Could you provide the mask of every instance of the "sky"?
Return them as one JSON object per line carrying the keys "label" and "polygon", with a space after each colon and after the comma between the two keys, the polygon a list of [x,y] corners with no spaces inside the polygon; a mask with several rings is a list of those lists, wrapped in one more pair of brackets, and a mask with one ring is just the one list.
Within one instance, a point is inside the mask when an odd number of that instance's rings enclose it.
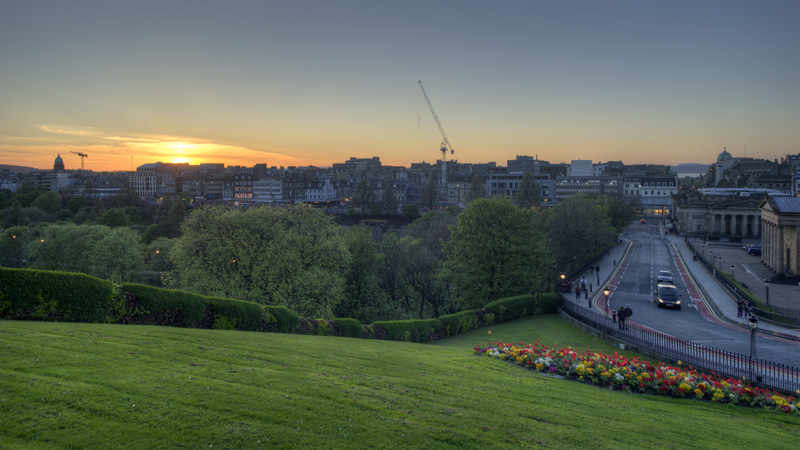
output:
{"label": "sky", "polygon": [[579,159],[637,164],[713,163],[724,147],[735,156],[776,159],[800,152],[800,1],[679,1],[551,0],[504,1],[244,1],[0,0],[0,163],[49,169],[59,153],[68,169],[80,168],[79,152],[86,154],[86,170],[128,170],[155,161],[170,162],[326,166],[349,159],[378,156],[386,166],[439,160],[442,137],[417,83],[421,79],[455,153],[447,157],[465,163],[496,162],[501,165],[521,154],[556,163]]}

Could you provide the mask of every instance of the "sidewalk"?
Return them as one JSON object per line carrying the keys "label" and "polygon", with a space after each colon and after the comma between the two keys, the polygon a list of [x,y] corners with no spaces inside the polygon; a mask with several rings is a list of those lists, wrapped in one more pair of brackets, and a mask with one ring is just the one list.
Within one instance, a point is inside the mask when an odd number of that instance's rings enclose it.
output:
{"label": "sidewalk", "polygon": [[[677,250],[677,254],[688,271],[700,291],[701,298],[711,310],[712,314],[718,315],[720,319],[742,328],[750,329],[748,319],[744,317],[737,317],[737,306],[736,301],[706,270],[701,264],[693,259],[693,253],[686,245],[682,236],[668,235],[664,238],[670,245],[671,251]],[[758,321],[758,333],[769,334],[796,341],[800,339],[800,329],[782,326],[764,321]]]}
{"label": "sidewalk", "polygon": [[[619,279],[618,273],[622,260],[626,256],[631,244],[629,240],[623,239],[622,244],[610,248],[605,256],[597,264],[600,269],[599,273],[592,271],[587,271],[584,275],[587,281],[587,289],[591,283],[592,290],[588,294],[588,300],[585,293],[581,293],[580,299],[577,304],[583,307],[589,307],[589,302],[598,311],[605,314],[605,299],[603,293],[603,289],[607,287],[613,292]],[[574,291],[570,293],[562,293],[562,297],[568,301],[574,303],[576,302]],[[581,277],[579,275],[578,279],[569,280],[573,286],[578,283]],[[600,282],[598,286],[598,277]]]}

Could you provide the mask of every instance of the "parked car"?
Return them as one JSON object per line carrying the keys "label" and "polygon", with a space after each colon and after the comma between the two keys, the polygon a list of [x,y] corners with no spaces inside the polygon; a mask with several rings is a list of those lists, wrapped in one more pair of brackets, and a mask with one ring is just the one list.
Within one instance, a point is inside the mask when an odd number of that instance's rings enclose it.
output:
{"label": "parked car", "polygon": [[762,249],[761,245],[757,244],[749,246],[749,247],[747,251],[749,255],[751,255],[760,256],[762,253]]}
{"label": "parked car", "polygon": [[660,271],[657,277],[657,282],[659,283],[663,283],[672,284],[673,282],[673,277],[670,271]]}
{"label": "parked car", "polygon": [[657,307],[661,308],[666,307],[674,308],[680,310],[681,308],[680,294],[675,286],[670,284],[658,284],[654,295]]}

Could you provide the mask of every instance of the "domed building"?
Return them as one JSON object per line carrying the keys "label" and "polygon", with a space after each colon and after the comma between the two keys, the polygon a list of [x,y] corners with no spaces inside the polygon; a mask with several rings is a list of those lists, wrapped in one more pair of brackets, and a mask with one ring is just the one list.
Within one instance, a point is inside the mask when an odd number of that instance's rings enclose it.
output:
{"label": "domed building", "polygon": [[56,159],[55,158],[53,170],[55,172],[63,172],[65,169],[64,163],[59,153]]}
{"label": "domed building", "polygon": [[718,163],[722,163],[723,161],[732,159],[734,157],[728,152],[727,151],[725,146],[722,152],[718,155],[717,161]]}

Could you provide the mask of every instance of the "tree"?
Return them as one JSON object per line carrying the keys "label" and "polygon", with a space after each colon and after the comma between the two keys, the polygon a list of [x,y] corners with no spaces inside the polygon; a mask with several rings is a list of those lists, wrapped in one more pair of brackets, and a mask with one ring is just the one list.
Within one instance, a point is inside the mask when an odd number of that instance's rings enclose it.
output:
{"label": "tree", "polygon": [[77,213],[79,209],[86,205],[86,201],[85,197],[79,196],[75,196],[68,200],[65,205],[65,208],[68,209],[74,213]]}
{"label": "tree", "polygon": [[372,205],[375,201],[376,196],[373,188],[370,182],[366,178],[362,178],[357,185],[354,192],[353,204],[360,209],[362,216],[367,214]]}
{"label": "tree", "polygon": [[467,198],[467,203],[471,202],[476,199],[481,198],[487,197],[487,193],[485,185],[480,175],[476,173],[474,173],[471,179],[468,193]]}
{"label": "tree", "polygon": [[23,267],[23,254],[25,246],[33,239],[33,233],[31,229],[25,226],[14,226],[7,229],[0,236],[0,266],[7,267]]}
{"label": "tree", "polygon": [[98,223],[112,228],[124,226],[129,226],[131,222],[123,210],[118,208],[113,208],[106,211]]}
{"label": "tree", "polygon": [[417,204],[412,203],[402,205],[402,214],[404,218],[409,219],[415,219],[419,217],[419,208]]}
{"label": "tree", "polygon": [[566,271],[574,270],[590,260],[601,251],[614,243],[616,234],[610,224],[610,220],[602,207],[592,198],[584,194],[575,194],[558,203],[554,208],[540,210],[536,216],[537,223],[549,238],[551,254],[555,256],[559,268]]}
{"label": "tree", "polygon": [[54,214],[62,208],[61,196],[57,192],[53,191],[49,191],[44,193],[37,197],[31,205],[31,206],[39,209],[49,214]]}
{"label": "tree", "polygon": [[398,207],[399,203],[395,194],[391,183],[387,182],[384,185],[382,203],[383,209],[388,216],[395,213]]}
{"label": "tree", "polygon": [[333,318],[333,312],[344,296],[345,273],[350,257],[339,227],[319,210],[302,206],[282,207],[261,206],[242,210],[213,205],[194,209],[182,225],[181,233],[170,253],[170,258],[176,267],[171,278],[164,283],[169,287],[209,295],[235,298],[273,305],[283,305],[303,316],[313,318]]}
{"label": "tree", "polygon": [[541,203],[539,185],[535,180],[533,176],[528,172],[524,173],[519,189],[514,196],[513,203],[522,208],[527,208],[538,207]]}
{"label": "tree", "polygon": [[395,318],[387,301],[385,294],[380,288],[381,269],[383,265],[383,257],[378,253],[369,231],[361,227],[345,230],[344,235],[350,255],[350,263],[345,274],[345,286],[344,299],[334,308],[334,314],[338,317],[354,318],[364,323],[371,323],[376,320],[383,320]]}
{"label": "tree", "polygon": [[144,268],[144,247],[138,233],[128,228],[119,227],[106,231],[103,237],[95,243],[87,258],[89,264],[88,269],[90,274],[110,280],[117,283],[141,281]]}
{"label": "tree", "polygon": [[156,214],[155,221],[158,226],[158,235],[170,238],[175,238],[179,236],[180,232],[180,227],[186,216],[186,206],[183,200],[170,197],[166,197],[162,201]]}
{"label": "tree", "polygon": [[4,227],[8,228],[18,226],[25,226],[30,223],[30,219],[23,209],[19,201],[15,201],[10,208],[3,213],[3,223]]}
{"label": "tree", "polygon": [[438,195],[438,191],[433,177],[430,177],[427,181],[421,196],[420,202],[422,207],[429,209],[433,209],[437,200]]}
{"label": "tree", "polygon": [[477,199],[458,218],[458,225],[452,229],[451,240],[443,247],[446,255],[444,279],[451,283],[455,296],[453,301],[455,310],[476,309],[495,299],[515,295],[532,293],[535,287],[544,283],[552,262],[547,254],[546,237],[534,228],[531,211],[518,208],[507,198]]}

